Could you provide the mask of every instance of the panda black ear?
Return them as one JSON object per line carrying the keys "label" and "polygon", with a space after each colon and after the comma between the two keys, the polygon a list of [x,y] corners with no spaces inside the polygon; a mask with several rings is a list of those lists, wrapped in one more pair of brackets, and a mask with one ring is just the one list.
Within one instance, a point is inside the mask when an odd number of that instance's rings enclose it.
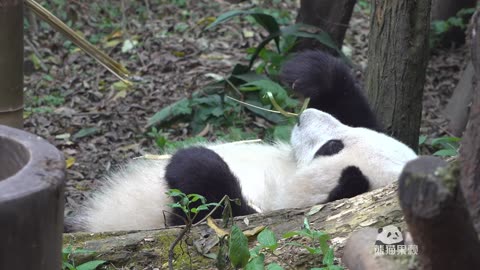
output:
{"label": "panda black ear", "polygon": [[378,231],[378,233],[382,233],[383,229],[384,228],[379,228]]}
{"label": "panda black ear", "polygon": [[402,229],[399,227],[397,227],[400,232],[402,232]]}

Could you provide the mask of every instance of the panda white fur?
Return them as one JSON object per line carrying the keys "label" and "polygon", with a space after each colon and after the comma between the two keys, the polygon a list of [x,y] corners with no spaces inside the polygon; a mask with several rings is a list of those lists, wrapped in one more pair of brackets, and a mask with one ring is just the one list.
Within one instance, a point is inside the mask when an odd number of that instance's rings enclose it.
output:
{"label": "panda white fur", "polygon": [[[182,220],[170,214],[164,221],[164,211],[172,212],[167,205],[173,201],[164,193],[169,189],[176,188],[187,194],[194,193],[204,195],[209,202],[219,202],[224,195],[242,200],[240,206],[232,204],[232,211],[235,216],[286,208],[303,207],[354,196],[396,181],[405,163],[415,158],[416,154],[404,144],[382,133],[366,100],[347,67],[340,60],[319,51],[308,51],[299,54],[285,64],[282,71],[282,80],[298,94],[311,98],[310,107],[300,115],[298,123],[293,129],[290,143],[206,144],[179,150],[168,160],[137,160],[110,176],[101,190],[96,193],[86,207],[69,225],[69,230],[100,231],[130,230],[159,228],[168,225],[182,224]],[[217,211],[213,217],[219,217],[221,213]],[[173,212],[182,215],[178,209]]]}

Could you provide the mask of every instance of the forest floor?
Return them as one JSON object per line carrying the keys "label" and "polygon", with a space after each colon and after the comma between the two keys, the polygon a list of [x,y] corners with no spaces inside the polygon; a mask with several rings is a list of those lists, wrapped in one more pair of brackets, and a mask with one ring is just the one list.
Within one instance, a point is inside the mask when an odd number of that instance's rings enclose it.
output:
{"label": "forest floor", "polygon": [[[246,49],[257,45],[266,35],[246,19],[233,20],[210,31],[201,31],[212,18],[239,6],[226,3],[222,1],[198,0],[188,2],[186,7],[176,4],[152,4],[147,10],[141,1],[131,1],[127,7],[120,5],[121,1],[96,1],[92,4],[79,1],[71,1],[64,5],[48,7],[51,11],[70,23],[74,28],[115,59],[121,61],[134,75],[135,86],[129,88],[124,86],[109,72],[49,27],[40,22],[37,32],[30,27],[26,28],[25,73],[25,95],[26,99],[25,130],[43,137],[63,151],[67,160],[66,215],[74,213],[100,182],[106,173],[133,158],[148,153],[158,152],[153,139],[145,134],[150,130],[146,128],[147,119],[165,106],[213,82],[207,74],[228,75],[237,62],[246,62]],[[427,72],[427,80],[424,96],[421,134],[433,138],[446,135],[446,123],[442,112],[467,62],[467,50],[463,47],[456,49],[433,50]],[[367,64],[367,56],[369,21],[368,10],[356,8],[344,44],[351,49],[351,57],[360,80]],[[286,22],[292,22],[296,15],[296,1],[261,1],[264,8],[280,10],[279,16]],[[161,130],[167,140],[176,141],[191,137],[187,123],[177,123]],[[228,127],[201,134],[210,140],[229,135]],[[252,117],[245,117],[236,128],[251,125]],[[149,1],[154,2],[176,2],[172,1]]]}

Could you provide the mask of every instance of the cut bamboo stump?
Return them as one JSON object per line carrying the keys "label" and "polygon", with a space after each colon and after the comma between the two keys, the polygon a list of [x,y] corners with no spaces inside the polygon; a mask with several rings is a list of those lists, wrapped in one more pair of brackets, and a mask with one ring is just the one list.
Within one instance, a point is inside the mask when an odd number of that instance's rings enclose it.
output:
{"label": "cut bamboo stump", "polygon": [[32,269],[41,270],[61,269],[61,253],[63,222],[65,165],[63,155],[53,146],[38,136],[16,129],[0,125],[0,269],[28,270]]}

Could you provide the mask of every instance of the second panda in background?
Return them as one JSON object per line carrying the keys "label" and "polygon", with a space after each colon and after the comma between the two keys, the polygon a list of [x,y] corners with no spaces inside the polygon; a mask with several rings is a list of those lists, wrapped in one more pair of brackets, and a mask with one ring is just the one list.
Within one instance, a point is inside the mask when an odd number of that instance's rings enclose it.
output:
{"label": "second panda in background", "polygon": [[[171,209],[166,205],[173,200],[164,193],[170,189],[178,189],[187,194],[200,194],[210,202],[219,202],[225,195],[240,199],[241,205],[232,204],[233,215],[237,216],[286,208],[304,207],[350,197],[381,187],[396,181],[405,163],[416,158],[416,154],[404,144],[384,134],[377,132],[380,128],[366,99],[354,79],[348,67],[339,60],[319,51],[309,51],[298,54],[283,66],[282,80],[297,93],[310,98],[310,107],[300,115],[298,123],[293,129],[290,143],[204,144],[179,150],[168,160],[133,161],[125,168],[108,177],[105,186],[95,194],[88,204],[70,225],[74,230],[89,231],[105,231],[151,229],[163,227],[163,224],[178,225],[183,221],[171,214],[164,220],[163,210],[182,215],[181,209]],[[222,214],[220,209],[212,216],[218,218]],[[204,218],[207,212],[198,215],[198,219]]]}

